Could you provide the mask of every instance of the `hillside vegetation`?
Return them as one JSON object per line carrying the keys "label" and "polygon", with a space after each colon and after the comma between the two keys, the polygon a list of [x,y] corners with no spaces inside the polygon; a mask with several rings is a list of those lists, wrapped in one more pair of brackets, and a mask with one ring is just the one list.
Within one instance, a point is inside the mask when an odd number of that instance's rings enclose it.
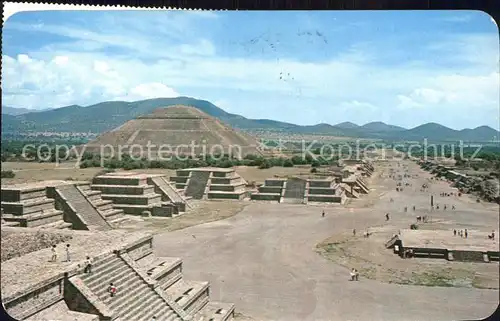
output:
{"label": "hillside vegetation", "polygon": [[207,101],[186,97],[179,97],[175,98],[161,98],[130,102],[119,101],[105,102],[85,107],[74,105],[55,109],[25,113],[18,115],[7,115],[8,112],[12,113],[12,108],[7,108],[3,112],[2,135],[24,132],[84,132],[102,133],[111,130],[140,115],[148,114],[156,108],[177,105],[184,105],[196,107],[206,113],[217,118],[231,126],[244,130],[267,130],[285,133],[316,134],[346,137],[373,138],[392,140],[420,140],[427,139],[435,141],[455,141],[460,140],[476,142],[488,142],[500,138],[500,133],[487,125],[472,129],[455,130],[436,123],[429,123],[410,129],[400,127],[379,122],[373,122],[360,126],[354,123],[346,122],[337,125],[321,124],[310,126],[304,126],[266,119],[249,119],[239,115],[229,113]]}

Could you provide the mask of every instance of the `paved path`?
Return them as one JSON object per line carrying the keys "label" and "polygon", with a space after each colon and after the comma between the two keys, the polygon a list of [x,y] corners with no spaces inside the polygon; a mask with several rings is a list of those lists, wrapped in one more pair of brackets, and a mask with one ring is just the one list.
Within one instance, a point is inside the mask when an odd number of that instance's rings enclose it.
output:
{"label": "paved path", "polygon": [[178,256],[183,258],[185,278],[196,280],[211,280],[211,299],[235,303],[238,311],[257,320],[439,320],[480,319],[491,315],[498,305],[498,291],[467,288],[449,288],[408,286],[381,283],[377,281],[362,279],[358,282],[349,282],[349,270],[325,259],[314,251],[315,245],[329,236],[355,226],[360,232],[364,226],[376,225],[383,221],[384,211],[380,208],[349,209],[340,207],[328,210],[325,218],[321,218],[321,208],[301,205],[253,203],[241,213],[227,220],[209,223],[155,236],[155,253],[162,256]]}

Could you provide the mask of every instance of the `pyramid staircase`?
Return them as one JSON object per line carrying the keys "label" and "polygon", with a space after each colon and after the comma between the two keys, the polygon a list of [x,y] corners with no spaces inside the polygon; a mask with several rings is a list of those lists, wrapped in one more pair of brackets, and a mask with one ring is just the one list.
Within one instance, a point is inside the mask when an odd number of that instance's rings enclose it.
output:
{"label": "pyramid staircase", "polygon": [[[152,252],[152,237],[147,237],[129,248],[105,255],[94,261],[91,273],[75,275],[69,279],[73,286],[79,289],[79,293],[86,293],[87,300],[91,301],[103,311],[107,311],[115,320],[140,320],[148,321],[154,316],[159,320],[166,321],[197,320],[233,320],[234,314],[234,304],[209,301],[210,287],[209,282],[184,280],[182,274],[182,258],[156,257]],[[110,283],[117,287],[117,293],[112,298],[107,290]]]}
{"label": "pyramid staircase", "polygon": [[102,192],[97,190],[92,190],[90,181],[89,182],[81,183],[75,186],[78,191],[82,194],[89,203],[97,212],[107,223],[108,225],[112,227],[119,223],[128,220],[122,209],[117,209],[113,207],[113,201],[102,199]]}
{"label": "pyramid staircase", "polygon": [[169,179],[175,184],[176,188],[181,194],[194,199],[232,199],[241,200],[247,196],[246,187],[246,181],[232,169],[214,168],[194,168],[178,170],[175,176]]}
{"label": "pyramid staircase", "polygon": [[56,208],[55,200],[47,196],[46,185],[36,185],[6,186],[2,186],[1,192],[2,226],[12,226],[61,229],[72,229],[72,224],[64,220],[64,212]]}
{"label": "pyramid staircase", "polygon": [[298,178],[289,178],[286,183],[285,191],[283,197],[283,202],[287,203],[300,204],[305,203],[305,199],[307,182],[306,180]]}

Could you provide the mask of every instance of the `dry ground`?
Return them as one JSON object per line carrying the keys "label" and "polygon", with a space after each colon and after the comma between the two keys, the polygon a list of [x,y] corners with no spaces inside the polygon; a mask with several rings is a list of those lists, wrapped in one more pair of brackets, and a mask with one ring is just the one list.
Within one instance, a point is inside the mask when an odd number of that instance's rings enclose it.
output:
{"label": "dry ground", "polygon": [[[406,227],[414,221],[413,213],[403,214],[403,204],[416,205],[422,214],[428,206],[428,197],[417,198],[409,191],[397,194],[386,187],[390,182],[372,180],[373,193],[344,207],[324,207],[328,216],[321,218],[322,207],[286,204],[251,203],[240,213],[227,219],[170,232],[157,234],[154,239],[156,254],[162,256],[182,256],[184,261],[186,279],[210,280],[212,299],[236,303],[238,311],[257,320],[447,320],[483,318],[490,315],[498,305],[498,290],[480,289],[472,287],[494,287],[495,279],[498,285],[498,264],[450,262],[443,260],[403,260],[383,247],[389,236],[400,227]],[[498,214],[490,205],[470,203],[466,197],[457,201],[456,218],[472,230],[498,225]],[[349,255],[329,252],[328,259],[317,253],[317,245],[323,242],[344,241],[354,242],[349,248]],[[361,282],[348,282],[349,270],[354,265],[362,271]],[[360,235],[366,228],[374,233],[370,239],[349,237],[355,227]],[[392,205],[390,223],[385,223],[384,214],[388,211],[389,197],[399,198]],[[389,280],[393,282],[444,286],[429,286],[389,284]],[[430,188],[434,191],[447,186],[440,183]],[[434,215],[434,219],[442,224],[446,220]],[[452,280],[443,277],[444,273],[453,274]],[[473,208],[474,215],[467,214]],[[357,257],[365,259],[357,261]]]}
{"label": "dry ground", "polygon": [[120,225],[120,229],[133,231],[138,230],[150,233],[156,233],[168,231],[173,231],[186,228],[192,226],[224,219],[234,216],[245,208],[251,202],[233,201],[211,201],[207,202],[199,201],[193,201],[189,204],[193,205],[193,209],[182,215],[172,218],[150,217],[131,217],[130,221],[126,221]]}
{"label": "dry ground", "polygon": [[[413,186],[404,188],[403,192],[395,192],[396,181],[388,178],[380,178],[376,176],[372,179],[372,187],[376,190],[364,200],[351,202],[350,209],[354,214],[360,211],[359,206],[368,204],[381,216],[390,212],[391,220],[357,231],[357,236],[353,236],[352,229],[347,229],[322,241],[317,247],[320,253],[336,263],[349,268],[356,267],[364,277],[391,283],[437,286],[477,287],[499,289],[499,272],[497,263],[484,263],[450,262],[445,260],[427,259],[402,260],[390,250],[385,249],[384,244],[401,229],[407,229],[417,216],[429,215],[431,222],[419,225],[419,229],[440,230],[450,231],[450,238],[452,238],[452,229],[468,229],[470,234],[487,234],[498,226],[498,206],[486,203],[478,204],[467,196],[457,197],[440,197],[440,193],[455,191],[445,182],[428,180],[429,174],[420,170],[416,164],[408,163],[408,174],[418,174],[419,178],[407,179]],[[434,195],[436,204],[441,204],[441,210],[430,211],[430,194]],[[424,182],[430,182],[430,192],[420,192],[420,187]],[[363,238],[363,232],[367,230],[373,233],[369,239]],[[388,173],[387,166],[379,166],[379,173]],[[383,193],[379,201],[370,199]],[[443,210],[443,204],[448,204],[448,211]],[[408,213],[404,212],[404,206],[408,206]],[[456,210],[451,210],[451,205],[456,205]],[[390,198],[394,198],[394,203],[389,202]],[[416,211],[411,210],[415,204]],[[400,172],[404,173],[403,169],[399,168]]]}

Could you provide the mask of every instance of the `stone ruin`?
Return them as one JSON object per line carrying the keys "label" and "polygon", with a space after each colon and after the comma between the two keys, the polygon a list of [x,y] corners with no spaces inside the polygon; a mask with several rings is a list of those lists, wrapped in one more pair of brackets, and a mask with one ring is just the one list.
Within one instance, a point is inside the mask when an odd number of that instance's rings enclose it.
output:
{"label": "stone ruin", "polygon": [[247,182],[233,169],[217,168],[209,168],[194,168],[177,170],[176,175],[170,178],[172,182],[179,191],[188,197],[195,199],[201,199],[205,200],[216,199],[232,199],[241,200],[247,197],[248,193],[246,189]]}
{"label": "stone ruin", "polygon": [[[46,264],[46,259],[40,260],[35,251],[20,258],[7,261],[2,263],[2,302],[8,314],[18,320],[128,320],[150,320],[154,315],[158,321],[205,320],[217,320],[221,321],[232,320],[234,316],[234,304],[210,301],[210,283],[205,281],[193,281],[184,279],[182,259],[171,257],[158,257],[153,254],[152,235],[140,236],[128,234],[124,244],[117,242],[92,254],[92,273],[85,273],[83,261],[61,266],[47,274],[44,266],[36,266]],[[24,281],[16,281],[14,277],[16,268],[22,261],[30,261],[31,273],[41,272],[33,275],[23,275]],[[109,295],[108,288],[111,281],[119,289],[113,298]],[[102,236],[94,236],[102,241]]]}
{"label": "stone ruin", "polygon": [[330,168],[326,177],[322,178],[309,178],[307,179],[298,177],[286,178],[278,178],[266,179],[263,185],[259,186],[257,191],[251,194],[251,200],[274,201],[282,203],[297,203],[306,204],[312,202],[323,202],[344,204],[347,198],[359,198],[361,194],[366,194],[370,192],[365,178],[372,176],[374,169],[372,165],[366,162],[355,160],[352,165],[347,165]]}
{"label": "stone ruin", "polygon": [[7,186],[2,186],[1,192],[2,226],[12,226],[46,228],[86,230],[109,230],[117,226],[117,224],[129,218],[126,214],[139,215],[146,211],[150,212],[153,216],[173,217],[183,213],[190,208],[189,199],[183,196],[168,180],[164,175],[154,174],[139,174],[131,172],[111,173],[95,177],[92,182],[66,181],[49,181]]}

